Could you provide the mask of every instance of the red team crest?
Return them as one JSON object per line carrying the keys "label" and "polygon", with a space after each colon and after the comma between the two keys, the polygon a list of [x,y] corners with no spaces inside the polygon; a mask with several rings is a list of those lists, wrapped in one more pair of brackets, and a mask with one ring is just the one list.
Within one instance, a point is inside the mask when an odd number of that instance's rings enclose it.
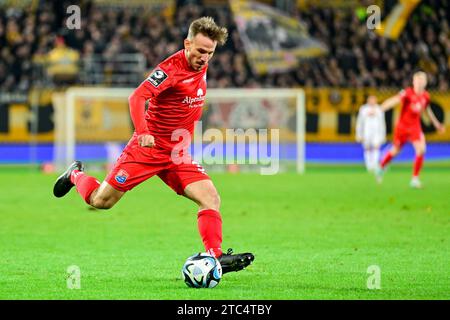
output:
{"label": "red team crest", "polygon": [[120,169],[115,176],[115,180],[119,183],[121,184],[125,183],[129,175],[124,169]]}

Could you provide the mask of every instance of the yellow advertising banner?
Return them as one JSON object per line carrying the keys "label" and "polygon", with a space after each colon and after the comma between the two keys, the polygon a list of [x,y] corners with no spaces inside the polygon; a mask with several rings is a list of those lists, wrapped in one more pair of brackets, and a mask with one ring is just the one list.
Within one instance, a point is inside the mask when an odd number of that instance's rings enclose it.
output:
{"label": "yellow advertising banner", "polygon": [[[368,95],[375,95],[380,103],[390,96],[397,94],[399,90],[378,90],[374,88],[358,89],[305,88],[306,106],[306,140],[313,142],[349,142],[354,141],[354,134],[356,123],[356,117],[360,106],[364,104]],[[435,132],[434,128],[427,117],[422,117],[422,126],[428,141],[450,141],[450,92],[430,92],[431,98],[430,106],[440,121],[444,123],[447,129],[445,134],[439,134]],[[397,106],[392,110],[385,114],[388,138],[390,138],[400,113],[401,107]]]}
{"label": "yellow advertising banner", "polygon": [[76,141],[87,142],[118,141],[126,141],[130,138],[133,131],[133,126],[129,115],[128,100],[120,100],[106,97],[101,99],[87,98],[80,98],[75,101],[75,115]]}
{"label": "yellow advertising banner", "polygon": [[[396,94],[399,90],[378,90],[374,88],[356,89],[304,88],[306,101],[306,140],[312,142],[353,142],[357,113],[360,106],[364,104],[368,95],[375,95],[380,103],[390,96]],[[27,143],[31,141],[53,143],[55,136],[55,107],[52,100],[53,90],[45,90],[40,93],[37,100],[32,104],[31,93],[27,102],[22,99],[0,99],[0,143]],[[128,99],[115,100],[107,97],[99,98],[80,99],[76,101],[76,111],[74,115],[76,129],[76,140],[82,142],[121,141],[127,141],[133,129],[128,110]],[[443,134],[436,133],[426,116],[423,117],[422,126],[428,141],[450,141],[450,91],[445,92],[430,92],[431,100],[431,107],[438,119],[445,124],[447,131]],[[399,115],[400,106],[396,106],[393,110],[386,113],[386,125],[389,140]],[[295,132],[284,132],[279,136],[284,141],[289,141],[295,138]],[[277,114],[277,118],[289,117],[293,116],[288,104],[285,108],[285,114]],[[283,110],[279,108],[271,108],[269,105],[259,107],[267,109],[269,117],[274,117],[272,110]],[[210,123],[214,127],[223,128],[218,124]],[[273,123],[270,127],[277,127]]]}
{"label": "yellow advertising banner", "polygon": [[53,142],[54,134],[53,108],[51,98],[54,91],[51,89],[45,89],[38,92],[32,91],[27,94],[0,94],[0,143],[7,142],[18,142],[20,143],[33,141],[40,142]]}

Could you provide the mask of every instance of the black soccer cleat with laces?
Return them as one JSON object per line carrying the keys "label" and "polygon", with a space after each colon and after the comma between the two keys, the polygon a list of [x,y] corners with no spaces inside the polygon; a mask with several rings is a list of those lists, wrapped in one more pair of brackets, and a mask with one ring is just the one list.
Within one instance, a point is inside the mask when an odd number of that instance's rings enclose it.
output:
{"label": "black soccer cleat with laces", "polygon": [[222,273],[224,274],[233,271],[237,272],[245,268],[252,263],[254,259],[254,254],[250,253],[233,254],[233,249],[228,249],[227,253],[222,254],[218,259],[222,267]]}
{"label": "black soccer cleat with laces", "polygon": [[68,193],[74,185],[71,181],[70,177],[72,172],[75,170],[84,171],[84,167],[81,161],[74,161],[68,168],[64,173],[60,175],[56,181],[53,189],[53,193],[55,197],[62,197]]}

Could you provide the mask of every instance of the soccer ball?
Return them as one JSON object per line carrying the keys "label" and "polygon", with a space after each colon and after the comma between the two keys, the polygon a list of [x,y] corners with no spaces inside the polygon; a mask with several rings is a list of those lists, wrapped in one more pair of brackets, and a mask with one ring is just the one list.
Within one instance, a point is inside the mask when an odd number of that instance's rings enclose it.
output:
{"label": "soccer ball", "polygon": [[213,288],[217,286],[222,276],[222,268],[219,261],[213,256],[206,253],[198,253],[188,258],[184,264],[182,270],[182,276],[185,282],[189,287],[198,288]]}

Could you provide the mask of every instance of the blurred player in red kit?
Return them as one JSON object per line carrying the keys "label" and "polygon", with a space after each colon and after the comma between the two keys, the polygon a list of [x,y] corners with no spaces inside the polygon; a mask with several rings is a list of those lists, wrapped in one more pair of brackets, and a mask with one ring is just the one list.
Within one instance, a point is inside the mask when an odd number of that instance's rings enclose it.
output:
{"label": "blurred player in red kit", "polygon": [[[203,17],[191,23],[187,37],[184,41],[184,48],[161,62],[129,97],[130,114],[135,128],[135,132],[107,177],[101,184],[94,178],[85,174],[81,161],[75,161],[56,181],[53,191],[56,197],[63,197],[74,185],[81,197],[91,206],[101,209],[109,209],[122,198],[125,193],[144,181],[156,175],[177,193],[186,197],[198,204],[198,228],[206,251],[216,257],[221,262],[223,273],[242,270],[254,261],[254,255],[250,253],[233,254],[230,248],[227,253],[222,253],[222,221],[220,213],[220,197],[214,185],[202,166],[192,160],[187,151],[194,128],[194,123],[200,119],[206,92],[206,75],[208,64],[214,53],[217,45],[224,45],[228,36],[227,29],[216,25],[211,17]],[[149,103],[147,112],[144,105],[148,99]]]}
{"label": "blurred player in red kit", "polygon": [[400,117],[395,128],[392,148],[385,154],[377,171],[377,180],[381,183],[383,174],[387,165],[400,151],[403,146],[406,142],[411,142],[415,151],[415,159],[413,169],[413,175],[409,186],[415,188],[421,188],[421,183],[419,179],[419,174],[423,164],[426,147],[425,137],[421,127],[421,115],[422,111],[426,110],[430,120],[439,133],[445,132],[445,128],[436,118],[429,105],[430,100],[429,93],[425,90],[427,83],[427,76],[425,72],[420,71],[413,74],[413,86],[405,89],[394,96],[389,98],[382,103],[381,107],[383,111],[387,111],[400,103],[402,107]]}

